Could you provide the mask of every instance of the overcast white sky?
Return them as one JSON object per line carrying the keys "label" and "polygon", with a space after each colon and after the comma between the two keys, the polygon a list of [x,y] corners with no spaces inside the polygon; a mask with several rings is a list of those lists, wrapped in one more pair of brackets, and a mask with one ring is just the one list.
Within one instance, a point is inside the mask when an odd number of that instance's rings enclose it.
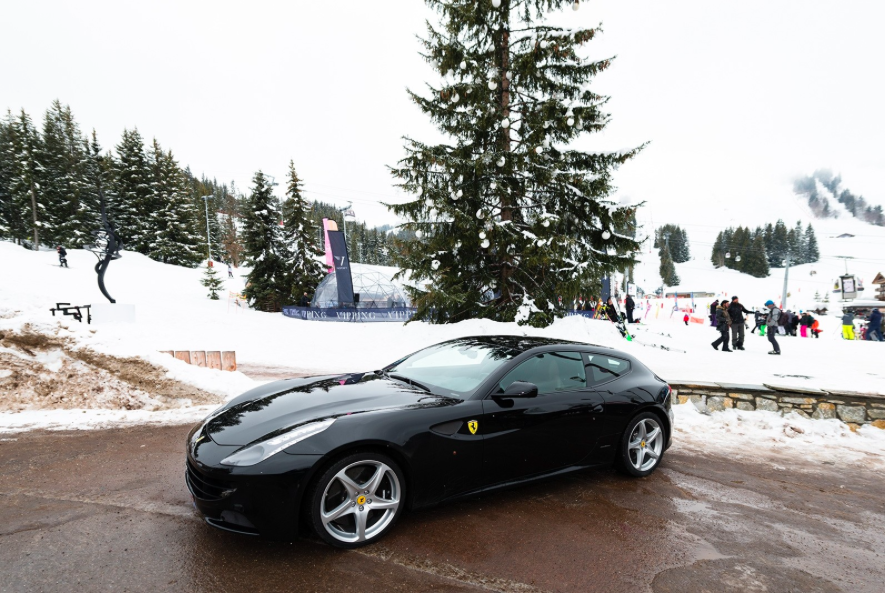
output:
{"label": "overcast white sky", "polygon": [[[391,218],[376,201],[398,199],[386,167],[402,156],[402,134],[431,139],[435,133],[404,92],[439,78],[417,55],[424,19],[436,16],[419,0],[244,2],[196,2],[157,0],[134,2],[8,0],[3,7],[3,33],[0,37],[0,108],[26,109],[38,122],[53,98],[69,104],[86,132],[94,126],[105,149],[118,143],[123,128],[137,126],[147,140],[155,137],[195,172],[234,182],[244,190],[259,167],[282,183],[288,161],[293,159],[312,197],[343,204],[352,199],[358,217],[379,225]],[[885,18],[885,3],[854,0],[746,0],[737,4],[704,0],[593,0],[555,17],[568,26],[604,25],[605,35],[588,46],[593,57],[619,56],[613,67],[594,82],[596,91],[610,94],[613,122],[606,132],[585,142],[590,148],[615,149],[652,141],[648,149],[617,174],[621,194],[648,201],[647,215],[657,221],[768,222],[755,214],[772,199],[788,200],[791,179],[824,166],[842,173],[846,186],[876,203],[885,203],[885,111],[881,28]]]}

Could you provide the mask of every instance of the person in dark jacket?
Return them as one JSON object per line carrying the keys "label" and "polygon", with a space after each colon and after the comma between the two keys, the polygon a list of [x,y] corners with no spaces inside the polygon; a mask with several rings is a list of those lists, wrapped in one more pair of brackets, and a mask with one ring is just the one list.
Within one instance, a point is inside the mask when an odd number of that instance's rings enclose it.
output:
{"label": "person in dark jacket", "polygon": [[66,257],[67,253],[64,247],[59,244],[56,249],[59,257],[60,267],[64,267],[68,268],[68,265]]}
{"label": "person in dark jacket", "polygon": [[800,332],[800,337],[810,337],[810,330],[812,325],[814,321],[813,317],[806,311],[803,311],[799,320]]}
{"label": "person in dark jacket", "polygon": [[869,340],[883,341],[882,326],[882,314],[878,308],[874,308],[871,313],[866,333],[866,339]]}
{"label": "person in dark jacket", "polygon": [[[751,332],[751,333],[755,333],[756,329],[765,327],[766,317],[766,313],[761,311],[756,311],[754,314],[755,325]],[[760,335],[764,335],[764,329],[760,331]]]}
{"label": "person in dark jacket", "polygon": [[617,323],[620,321],[619,317],[614,304],[612,297],[609,297],[606,302],[605,307],[605,313],[612,322]]}
{"label": "person in dark jacket", "polygon": [[303,295],[300,300],[300,306],[303,307],[309,307],[310,305],[310,299],[307,292],[304,292]]}
{"label": "person in dark jacket", "polygon": [[710,307],[710,318],[712,326],[717,326],[716,317],[716,312],[720,304],[718,300],[714,300]]}
{"label": "person in dark jacket", "polygon": [[739,301],[738,296],[733,296],[731,302],[727,310],[730,317],[732,336],[732,347],[736,350],[746,350],[743,346],[745,335],[745,321],[744,314],[751,314],[752,312],[746,309]]}
{"label": "person in dark jacket", "polygon": [[727,303],[724,299],[716,310],[716,315],[717,329],[720,333],[720,338],[713,342],[712,345],[715,350],[719,350],[718,346],[722,343],[722,352],[733,352],[728,348],[729,334],[729,327],[731,324],[731,319],[728,313],[727,307]]}
{"label": "person in dark jacket", "polygon": [[789,334],[794,337],[796,336],[799,325],[800,320],[799,315],[794,313],[790,312],[790,317]]}
{"label": "person in dark jacket", "polygon": [[632,297],[633,296],[627,295],[625,305],[626,310],[626,314],[628,323],[634,323],[633,316],[633,312],[635,308],[635,302]]}

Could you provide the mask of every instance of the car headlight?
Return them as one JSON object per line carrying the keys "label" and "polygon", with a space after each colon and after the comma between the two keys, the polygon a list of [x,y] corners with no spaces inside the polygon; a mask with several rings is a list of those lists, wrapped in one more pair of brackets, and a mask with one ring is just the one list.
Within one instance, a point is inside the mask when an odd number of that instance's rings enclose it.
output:
{"label": "car headlight", "polygon": [[297,428],[283,434],[247,447],[224,459],[220,463],[224,465],[235,466],[252,466],[309,437],[317,434],[327,429],[335,422],[335,418],[331,419],[302,425]]}

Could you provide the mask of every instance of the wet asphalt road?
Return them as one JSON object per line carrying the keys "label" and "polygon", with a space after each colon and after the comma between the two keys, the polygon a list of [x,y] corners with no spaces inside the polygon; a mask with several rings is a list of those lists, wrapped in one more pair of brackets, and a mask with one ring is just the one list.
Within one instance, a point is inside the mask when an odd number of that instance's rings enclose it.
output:
{"label": "wet asphalt road", "polygon": [[310,539],[283,544],[212,530],[194,514],[183,479],[183,449],[188,426],[173,426],[58,433],[37,432],[0,436],[0,591],[187,591],[204,592],[322,591],[370,593],[399,591],[608,592],[780,592],[885,592],[885,477],[826,465],[809,472],[776,470],[767,465],[736,463],[724,457],[705,457],[675,450],[668,452],[659,471],[644,480],[630,480],[610,471],[590,471],[405,516],[390,536],[374,546],[355,552],[339,552]]}

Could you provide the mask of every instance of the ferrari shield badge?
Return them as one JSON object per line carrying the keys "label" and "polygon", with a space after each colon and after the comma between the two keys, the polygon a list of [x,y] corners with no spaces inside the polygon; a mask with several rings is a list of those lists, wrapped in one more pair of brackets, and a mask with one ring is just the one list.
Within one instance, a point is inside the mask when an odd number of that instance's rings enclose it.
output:
{"label": "ferrari shield badge", "polygon": [[467,424],[469,430],[472,435],[475,435],[478,429],[478,421],[474,420],[470,420]]}

